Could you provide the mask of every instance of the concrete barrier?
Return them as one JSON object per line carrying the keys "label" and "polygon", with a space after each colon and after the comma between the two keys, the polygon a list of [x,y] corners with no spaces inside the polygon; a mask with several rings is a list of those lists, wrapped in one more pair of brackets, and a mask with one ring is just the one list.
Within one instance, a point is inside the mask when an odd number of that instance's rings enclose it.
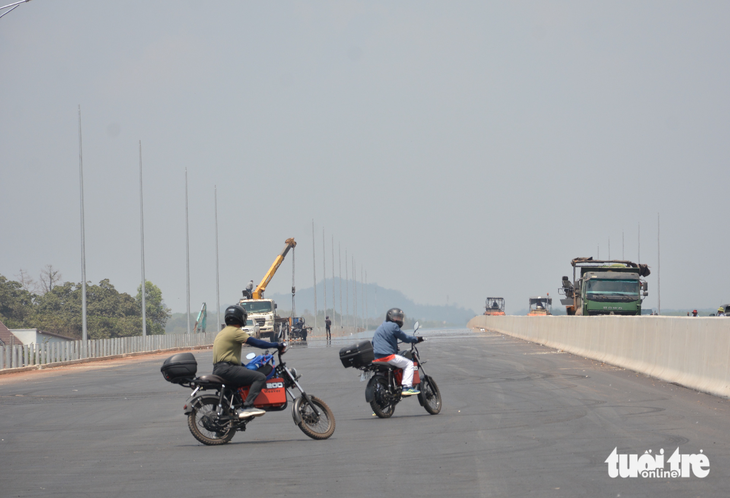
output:
{"label": "concrete barrier", "polygon": [[723,397],[730,397],[730,318],[711,317],[613,316],[545,316],[539,317],[517,316],[489,316],[481,315],[470,320],[467,326],[472,329],[481,329],[498,332],[646,374],[653,377]]}

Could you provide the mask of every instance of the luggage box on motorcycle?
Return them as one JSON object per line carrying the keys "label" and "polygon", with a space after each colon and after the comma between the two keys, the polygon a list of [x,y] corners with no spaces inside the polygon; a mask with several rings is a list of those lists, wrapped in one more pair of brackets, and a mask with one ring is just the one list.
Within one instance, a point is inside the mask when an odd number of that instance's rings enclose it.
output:
{"label": "luggage box on motorcycle", "polygon": [[179,353],[167,358],[164,362],[161,368],[162,376],[169,382],[179,384],[193,380],[197,372],[197,361],[192,353]]}
{"label": "luggage box on motorcycle", "polygon": [[340,359],[344,367],[347,368],[351,367],[358,368],[368,365],[373,361],[374,357],[372,343],[369,341],[363,341],[358,343],[341,349],[339,353]]}

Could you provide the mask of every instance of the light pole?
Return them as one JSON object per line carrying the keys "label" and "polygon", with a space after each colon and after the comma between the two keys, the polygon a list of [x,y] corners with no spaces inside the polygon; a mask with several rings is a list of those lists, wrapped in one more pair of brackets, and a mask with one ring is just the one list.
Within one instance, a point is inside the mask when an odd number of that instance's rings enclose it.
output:
{"label": "light pole", "polygon": [[18,7],[20,4],[29,2],[31,0],[21,0],[16,2],[0,7],[0,12],[1,12],[6,9],[10,9],[0,14],[0,18],[4,17],[6,15]]}

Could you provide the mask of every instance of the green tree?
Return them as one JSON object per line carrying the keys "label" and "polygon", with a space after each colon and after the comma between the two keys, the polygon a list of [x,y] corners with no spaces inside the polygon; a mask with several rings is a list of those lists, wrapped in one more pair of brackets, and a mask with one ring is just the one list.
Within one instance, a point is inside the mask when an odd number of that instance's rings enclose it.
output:
{"label": "green tree", "polygon": [[[150,281],[145,281],[145,304],[146,310],[147,332],[150,335],[160,335],[165,333],[165,328],[167,321],[171,315],[171,310],[165,306],[160,289]],[[142,303],[141,284],[137,288],[136,306],[141,316]]]}
{"label": "green tree", "polygon": [[0,319],[8,328],[21,328],[25,327],[26,319],[32,315],[35,295],[29,291],[23,288],[22,284],[18,282],[9,280],[0,274]]}

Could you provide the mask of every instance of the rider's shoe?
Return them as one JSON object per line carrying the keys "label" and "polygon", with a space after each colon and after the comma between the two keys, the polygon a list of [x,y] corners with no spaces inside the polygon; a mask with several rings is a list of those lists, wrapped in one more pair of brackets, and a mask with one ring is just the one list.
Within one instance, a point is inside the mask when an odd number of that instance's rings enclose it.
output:
{"label": "rider's shoe", "polygon": [[402,390],[401,395],[403,396],[407,396],[416,395],[420,393],[420,391],[415,389],[411,387],[412,388],[406,388]]}
{"label": "rider's shoe", "polygon": [[237,413],[239,419],[242,419],[250,417],[258,417],[263,415],[267,412],[259,408],[251,407],[245,407],[238,410]]}

